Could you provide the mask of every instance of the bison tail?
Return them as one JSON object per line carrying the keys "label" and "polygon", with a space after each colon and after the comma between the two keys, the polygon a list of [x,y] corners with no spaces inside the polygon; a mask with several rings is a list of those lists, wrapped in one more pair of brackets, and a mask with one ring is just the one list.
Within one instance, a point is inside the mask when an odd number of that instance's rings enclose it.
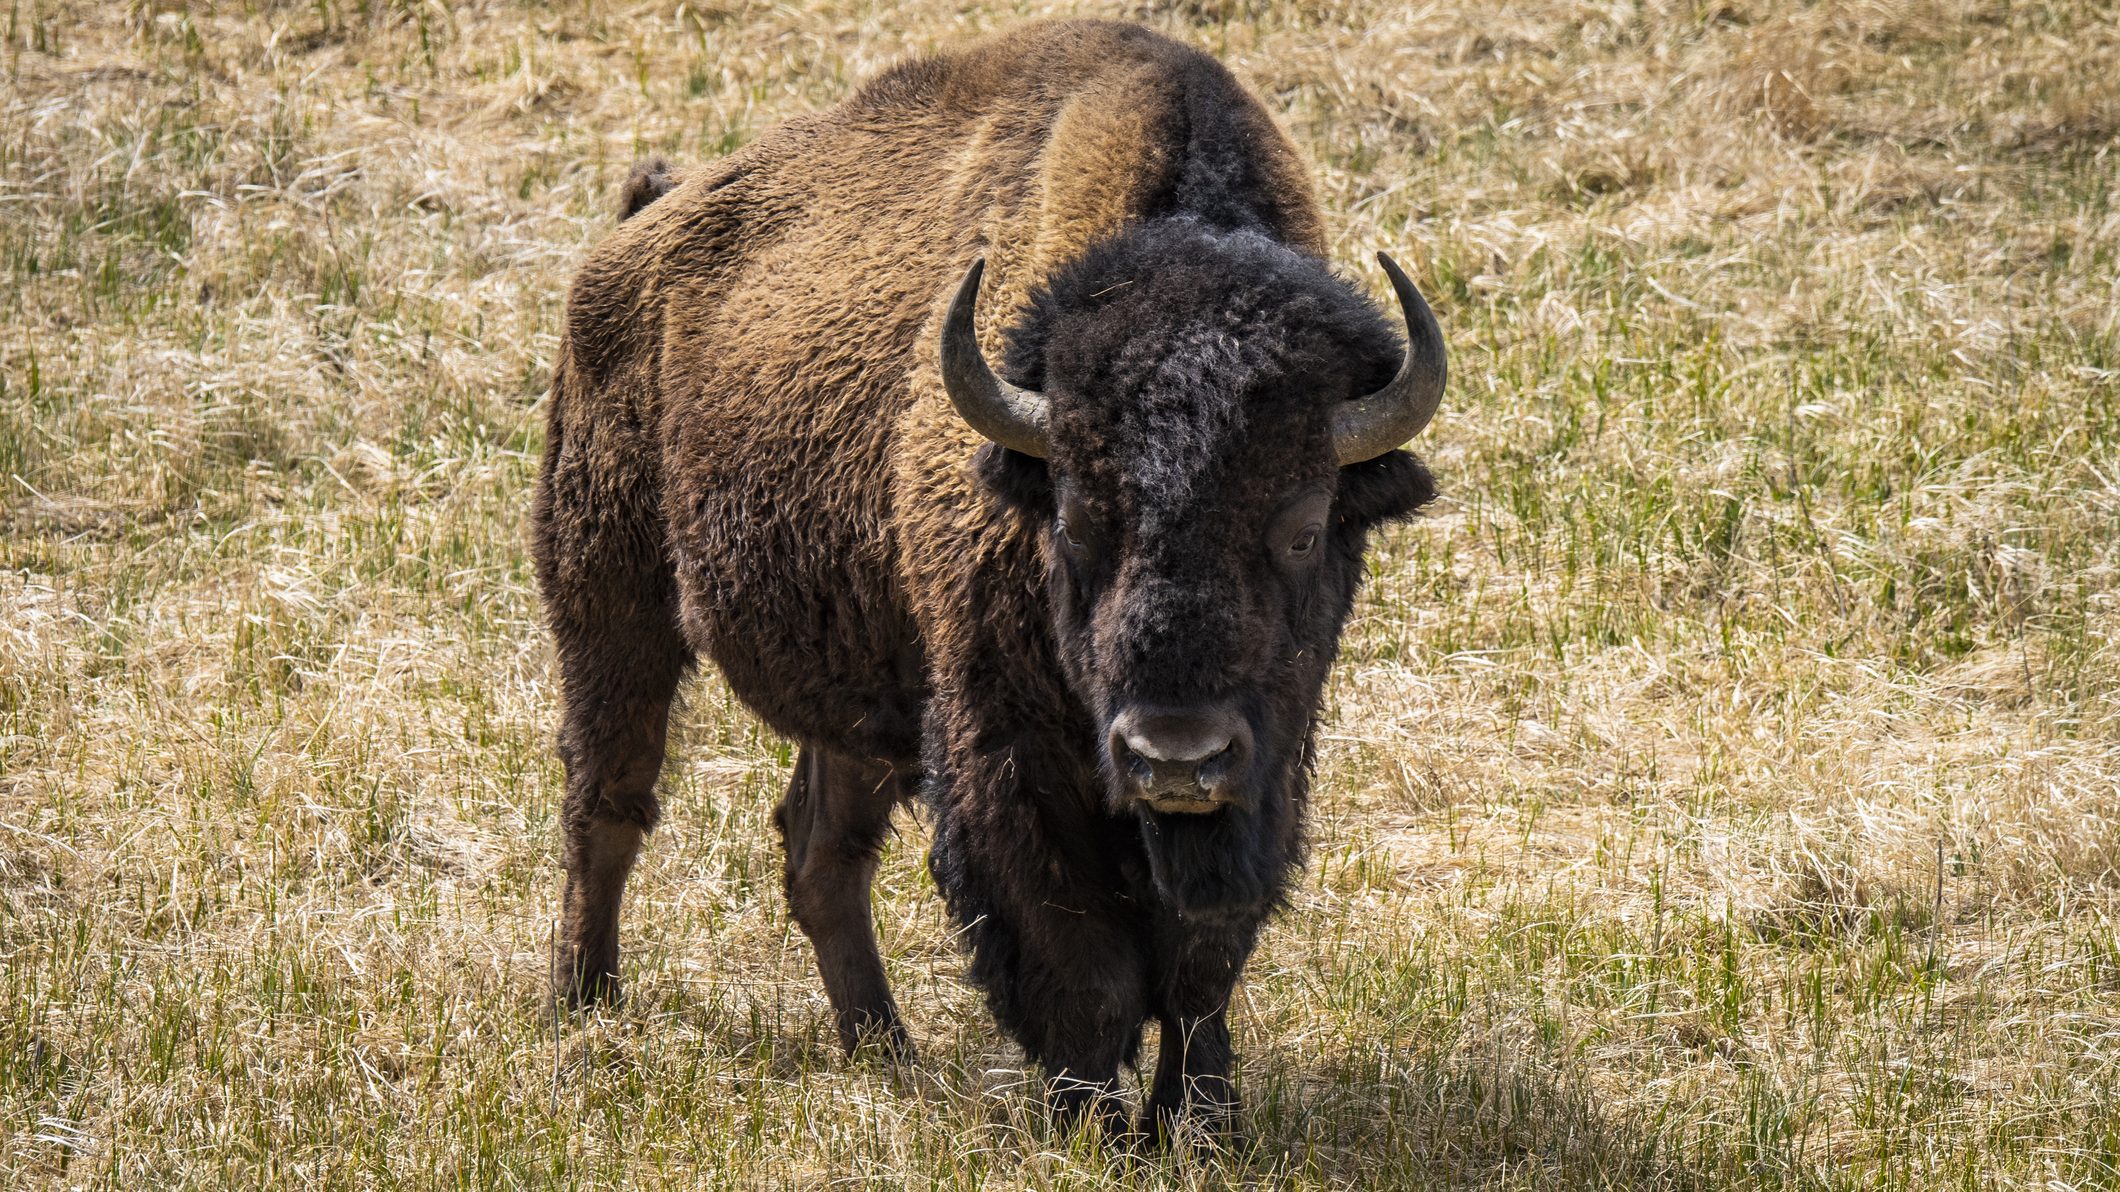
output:
{"label": "bison tail", "polygon": [[622,223],[675,188],[682,179],[666,159],[655,157],[636,163],[629,173],[621,192],[619,218]]}

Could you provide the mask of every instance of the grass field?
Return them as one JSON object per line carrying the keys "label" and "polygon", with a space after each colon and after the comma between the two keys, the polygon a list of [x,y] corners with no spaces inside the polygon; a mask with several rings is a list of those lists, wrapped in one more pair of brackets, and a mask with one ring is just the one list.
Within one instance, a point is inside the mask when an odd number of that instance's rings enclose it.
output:
{"label": "grass field", "polygon": [[769,815],[791,759],[709,676],[695,686],[665,782],[667,813],[628,898],[627,1008],[555,1031],[544,976],[557,893],[554,674],[525,557],[525,522],[566,281],[638,156],[707,161],[904,55],[1059,10],[820,0],[449,5],[411,0],[9,2],[0,61],[0,1184],[16,1187],[1202,1187],[2117,1188],[2120,1171],[2120,10],[2096,0],[1730,0],[1496,4],[1208,0],[1105,6],[1217,52],[1268,99],[1315,162],[1339,264],[1374,287],[1373,249],[1390,248],[1430,293],[1453,346],[1454,391],[1422,448],[1448,493],[1436,515],[1386,536],[1331,690],[1309,865],[1238,1000],[1244,1137],[1224,1150],[1131,1160],[1047,1127],[1029,1073],[966,985],[910,820],[890,847],[876,897],[890,968],[924,1054],[915,1068],[839,1058],[809,948],[785,912]]}

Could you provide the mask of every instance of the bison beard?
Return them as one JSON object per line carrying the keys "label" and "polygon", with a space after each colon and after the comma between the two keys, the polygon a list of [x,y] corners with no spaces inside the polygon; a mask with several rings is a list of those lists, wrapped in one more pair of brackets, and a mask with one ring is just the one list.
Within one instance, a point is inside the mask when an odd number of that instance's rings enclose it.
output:
{"label": "bison beard", "polygon": [[1048,23],[888,72],[834,110],[783,126],[709,169],[643,164],[624,187],[621,225],[589,254],[570,294],[535,516],[537,571],[562,670],[566,892],[554,982],[573,1003],[617,994],[619,899],[641,844],[656,822],[667,719],[682,678],[704,653],[748,707],[802,750],[775,821],[786,845],[788,905],[813,945],[843,1043],[910,1048],[869,918],[868,889],[895,806],[919,797],[934,813],[932,867],[998,1021],[1046,1070],[1056,1108],[1121,1123],[1116,1084],[1152,1019],[1162,1030],[1145,1127],[1234,1110],[1227,1002],[1300,857],[1317,707],[1374,526],[1409,515],[1435,495],[1427,469],[1396,446],[1432,415],[1443,377],[1441,334],[1408,280],[1386,261],[1410,338],[1324,263],[1320,219],[1296,154],[1262,109],[1211,59],[1130,25]]}
{"label": "bison beard", "polygon": [[1295,858],[1276,846],[1268,819],[1259,813],[1227,812],[1206,816],[1162,814],[1150,811],[1137,813],[1141,849],[1147,861],[1156,897],[1178,922],[1203,927],[1253,923],[1278,903],[1284,873]]}

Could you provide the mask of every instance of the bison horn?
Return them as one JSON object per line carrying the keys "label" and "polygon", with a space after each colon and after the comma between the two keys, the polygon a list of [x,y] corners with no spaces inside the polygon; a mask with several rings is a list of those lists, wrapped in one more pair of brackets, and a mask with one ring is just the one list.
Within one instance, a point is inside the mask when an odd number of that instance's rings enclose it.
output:
{"label": "bison horn", "polygon": [[984,259],[974,262],[955,296],[942,329],[940,359],[943,384],[956,410],[973,429],[997,444],[1029,456],[1044,458],[1049,439],[1049,402],[1043,394],[1013,386],[996,375],[985,360],[976,337],[974,314],[984,268]]}
{"label": "bison horn", "polygon": [[1406,322],[1408,341],[1404,359],[1395,376],[1377,391],[1341,404],[1334,415],[1333,440],[1339,464],[1345,466],[1373,459],[1401,445],[1421,431],[1437,412],[1447,373],[1444,339],[1432,312],[1416,288],[1390,256],[1379,251],[1378,259],[1393,285]]}

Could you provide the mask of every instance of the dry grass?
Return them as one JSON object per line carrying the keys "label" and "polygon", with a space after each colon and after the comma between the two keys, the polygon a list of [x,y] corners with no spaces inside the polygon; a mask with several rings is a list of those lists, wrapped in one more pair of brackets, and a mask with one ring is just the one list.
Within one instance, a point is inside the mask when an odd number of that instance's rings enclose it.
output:
{"label": "dry grass", "polygon": [[523,523],[565,280],[636,156],[714,157],[897,57],[1048,10],[1036,5],[962,18],[945,3],[473,4],[373,0],[8,5],[0,109],[0,1164],[18,1186],[1198,1186],[2120,1187],[2120,393],[2120,19],[2099,0],[1458,4],[1189,2],[1112,7],[1216,51],[1268,96],[1316,159],[1343,265],[1386,245],[1416,266],[1454,342],[1456,397],[1426,446],[1452,500],[1383,545],[1336,684],[1309,871],[1241,994],[1248,1142],[1223,1151],[1130,1163],[1043,1125],[1025,1072],[967,989],[908,824],[877,896],[891,967],[926,1053],[913,1071],[837,1059],[807,947],[785,915],[767,816],[789,756],[709,679],[691,700],[659,832],[630,902],[632,1006],[554,1037],[541,972],[556,891],[551,667],[524,561]]}

